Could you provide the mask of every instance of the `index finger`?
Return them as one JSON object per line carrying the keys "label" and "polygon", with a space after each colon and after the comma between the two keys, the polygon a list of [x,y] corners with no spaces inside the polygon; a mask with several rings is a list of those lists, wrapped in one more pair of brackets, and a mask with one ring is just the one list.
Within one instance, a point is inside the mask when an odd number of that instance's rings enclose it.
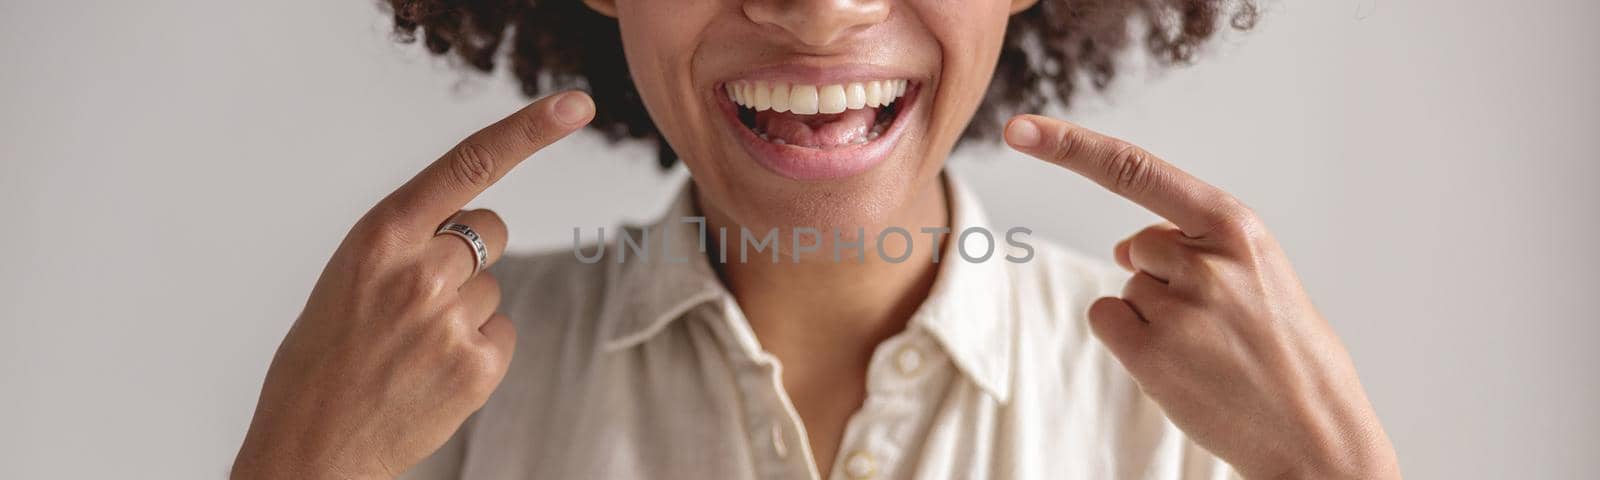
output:
{"label": "index finger", "polygon": [[576,90],[543,98],[469,136],[382,201],[379,208],[387,208],[409,228],[430,233],[444,220],[454,214],[524,160],[539,150],[578,129],[594,116],[594,103],[588,95]]}
{"label": "index finger", "polygon": [[1023,115],[1012,119],[1005,129],[1006,142],[1020,151],[1067,168],[1140,205],[1173,223],[1189,237],[1205,236],[1218,224],[1229,220],[1239,206],[1235,198],[1224,191],[1193,176],[1133,144],[1069,123],[1036,115]]}

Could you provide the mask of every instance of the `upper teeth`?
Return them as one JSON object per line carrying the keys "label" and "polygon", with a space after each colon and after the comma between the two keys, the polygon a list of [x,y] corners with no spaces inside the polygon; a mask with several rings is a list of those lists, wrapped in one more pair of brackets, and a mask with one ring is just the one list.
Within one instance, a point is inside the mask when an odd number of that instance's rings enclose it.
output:
{"label": "upper teeth", "polygon": [[770,110],[804,115],[840,113],[848,109],[874,108],[888,105],[907,92],[908,80],[884,80],[825,85],[790,84],[785,82],[753,81],[738,81],[726,83],[725,88],[734,103],[758,111]]}

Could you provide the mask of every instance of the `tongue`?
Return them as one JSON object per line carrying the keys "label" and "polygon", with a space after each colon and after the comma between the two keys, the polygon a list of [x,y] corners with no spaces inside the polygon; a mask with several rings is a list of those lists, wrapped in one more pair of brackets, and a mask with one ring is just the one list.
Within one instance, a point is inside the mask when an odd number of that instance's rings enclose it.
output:
{"label": "tongue", "polygon": [[755,121],[756,127],[767,134],[769,141],[781,139],[785,144],[817,148],[826,148],[849,144],[853,141],[866,137],[876,118],[877,110],[870,108],[848,110],[837,114],[811,115],[798,115],[790,113],[779,113],[769,110],[756,113]]}

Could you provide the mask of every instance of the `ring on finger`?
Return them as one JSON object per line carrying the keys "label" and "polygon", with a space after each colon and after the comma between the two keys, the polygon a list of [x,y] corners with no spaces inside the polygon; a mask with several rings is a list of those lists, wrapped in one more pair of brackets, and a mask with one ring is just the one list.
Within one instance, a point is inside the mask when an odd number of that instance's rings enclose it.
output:
{"label": "ring on finger", "polygon": [[480,235],[469,226],[451,221],[446,221],[436,232],[435,236],[442,235],[452,235],[462,239],[466,242],[474,254],[475,264],[473,274],[475,275],[487,267],[488,259],[488,248]]}

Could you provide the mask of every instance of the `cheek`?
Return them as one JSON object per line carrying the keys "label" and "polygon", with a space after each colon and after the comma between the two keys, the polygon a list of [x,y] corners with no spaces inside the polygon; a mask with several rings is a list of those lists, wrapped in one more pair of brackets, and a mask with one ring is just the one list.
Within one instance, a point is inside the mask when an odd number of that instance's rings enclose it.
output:
{"label": "cheek", "polygon": [[974,86],[985,87],[992,76],[999,51],[1004,39],[1009,2],[961,2],[957,8],[947,8],[926,18],[928,28],[941,46],[944,62],[944,74],[953,82],[961,82],[967,95],[956,95],[962,98],[981,97],[983,88],[976,88],[973,94]]}
{"label": "cheek", "polygon": [[[685,135],[674,126],[707,124],[706,112],[699,108],[700,93],[695,90],[692,73],[693,59],[701,45],[699,41],[715,11],[703,2],[684,4],[651,0],[619,1],[618,18],[627,62],[634,85],[653,121],[669,140]],[[685,142],[673,142],[681,146]]]}
{"label": "cheek", "polygon": [[939,112],[933,120],[932,128],[943,138],[949,138],[952,145],[965,128],[983,99],[993,75],[1009,17],[1010,2],[1001,1],[954,2],[927,0],[916,2],[920,7],[922,21],[940,47],[941,67],[938,96],[935,110]]}

